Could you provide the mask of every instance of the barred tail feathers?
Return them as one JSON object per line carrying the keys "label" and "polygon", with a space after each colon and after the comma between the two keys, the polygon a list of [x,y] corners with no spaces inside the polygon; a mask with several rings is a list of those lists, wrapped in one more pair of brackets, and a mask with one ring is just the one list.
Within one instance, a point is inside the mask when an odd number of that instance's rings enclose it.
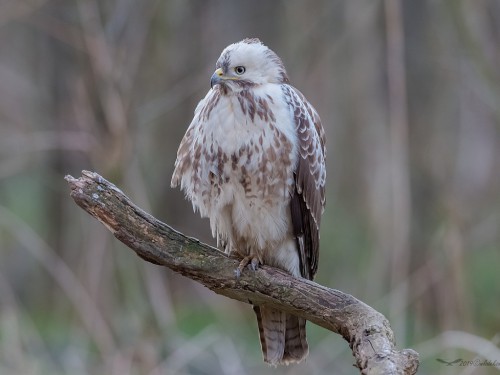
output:
{"label": "barred tail feathers", "polygon": [[308,346],[306,338],[305,323],[305,319],[291,315],[279,310],[262,306],[254,306],[258,324],[260,338],[264,361],[272,365],[297,363],[303,360],[308,354]]}

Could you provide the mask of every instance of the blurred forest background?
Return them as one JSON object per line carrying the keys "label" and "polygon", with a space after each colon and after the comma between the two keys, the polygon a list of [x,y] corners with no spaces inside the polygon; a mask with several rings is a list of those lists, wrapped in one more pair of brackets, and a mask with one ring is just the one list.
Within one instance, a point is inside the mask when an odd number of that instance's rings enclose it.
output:
{"label": "blurred forest background", "polygon": [[500,360],[500,0],[399,1],[395,0],[238,1],[80,0],[0,0],[0,374],[357,374],[348,345],[338,336],[309,323],[310,358],[302,365],[272,369],[262,362],[255,318],[250,306],[231,301],[165,269],[142,261],[72,202],[64,175],[79,176],[82,169],[94,170],[116,184],[140,206],[182,232],[213,244],[207,221],[199,219],[180,192],[169,188],[177,147],[191,119],[197,102],[206,94],[217,57],[225,46],[246,37],[258,37],[282,57],[292,81],[319,110],[327,135],[327,207],[322,223],[321,254],[317,282],[353,294],[388,316],[400,347],[411,347],[421,353],[421,374],[494,374],[500,371],[492,366],[446,366],[437,360]]}

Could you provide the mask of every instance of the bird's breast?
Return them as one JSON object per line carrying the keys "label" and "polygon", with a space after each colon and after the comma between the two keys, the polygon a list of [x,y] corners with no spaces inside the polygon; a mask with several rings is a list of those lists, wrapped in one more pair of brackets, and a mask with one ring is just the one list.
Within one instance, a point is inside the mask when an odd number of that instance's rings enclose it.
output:
{"label": "bird's breast", "polygon": [[234,190],[235,185],[239,188],[247,198],[272,199],[277,196],[286,198],[290,187],[293,183],[293,168],[296,161],[296,143],[290,116],[280,97],[272,96],[273,92],[265,94],[244,90],[238,93],[221,97],[211,116],[211,120],[204,127],[206,145],[209,154],[214,154],[208,159],[213,161],[209,167],[210,172],[209,181],[217,190],[227,188]]}

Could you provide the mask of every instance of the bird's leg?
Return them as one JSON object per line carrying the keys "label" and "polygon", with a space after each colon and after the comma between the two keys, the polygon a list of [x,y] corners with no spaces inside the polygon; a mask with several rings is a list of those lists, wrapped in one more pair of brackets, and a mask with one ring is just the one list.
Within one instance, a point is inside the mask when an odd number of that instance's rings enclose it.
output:
{"label": "bird's leg", "polygon": [[259,260],[257,256],[255,255],[248,255],[243,258],[235,271],[236,277],[239,278],[244,268],[248,266],[250,268],[254,271],[258,270],[259,264]]}

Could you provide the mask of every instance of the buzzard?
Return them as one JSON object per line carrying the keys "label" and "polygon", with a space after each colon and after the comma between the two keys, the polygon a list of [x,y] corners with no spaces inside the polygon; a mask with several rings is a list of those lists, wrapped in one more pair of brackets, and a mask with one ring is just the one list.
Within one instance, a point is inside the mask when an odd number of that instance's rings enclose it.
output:
{"label": "buzzard", "polygon": [[[245,39],[224,49],[216,64],[216,69],[211,78],[211,88],[195,109],[194,117],[179,147],[171,184],[173,188],[179,185],[200,215],[209,218],[212,233],[220,247],[243,258],[236,272],[238,276],[248,264],[255,270],[260,263],[279,268],[295,276],[312,280],[318,268],[320,219],[325,205],[325,136],[318,113],[301,93],[289,83],[289,79],[281,59],[258,39]],[[272,365],[298,363],[308,355],[308,347],[304,319],[266,306],[255,306],[264,361]]]}

